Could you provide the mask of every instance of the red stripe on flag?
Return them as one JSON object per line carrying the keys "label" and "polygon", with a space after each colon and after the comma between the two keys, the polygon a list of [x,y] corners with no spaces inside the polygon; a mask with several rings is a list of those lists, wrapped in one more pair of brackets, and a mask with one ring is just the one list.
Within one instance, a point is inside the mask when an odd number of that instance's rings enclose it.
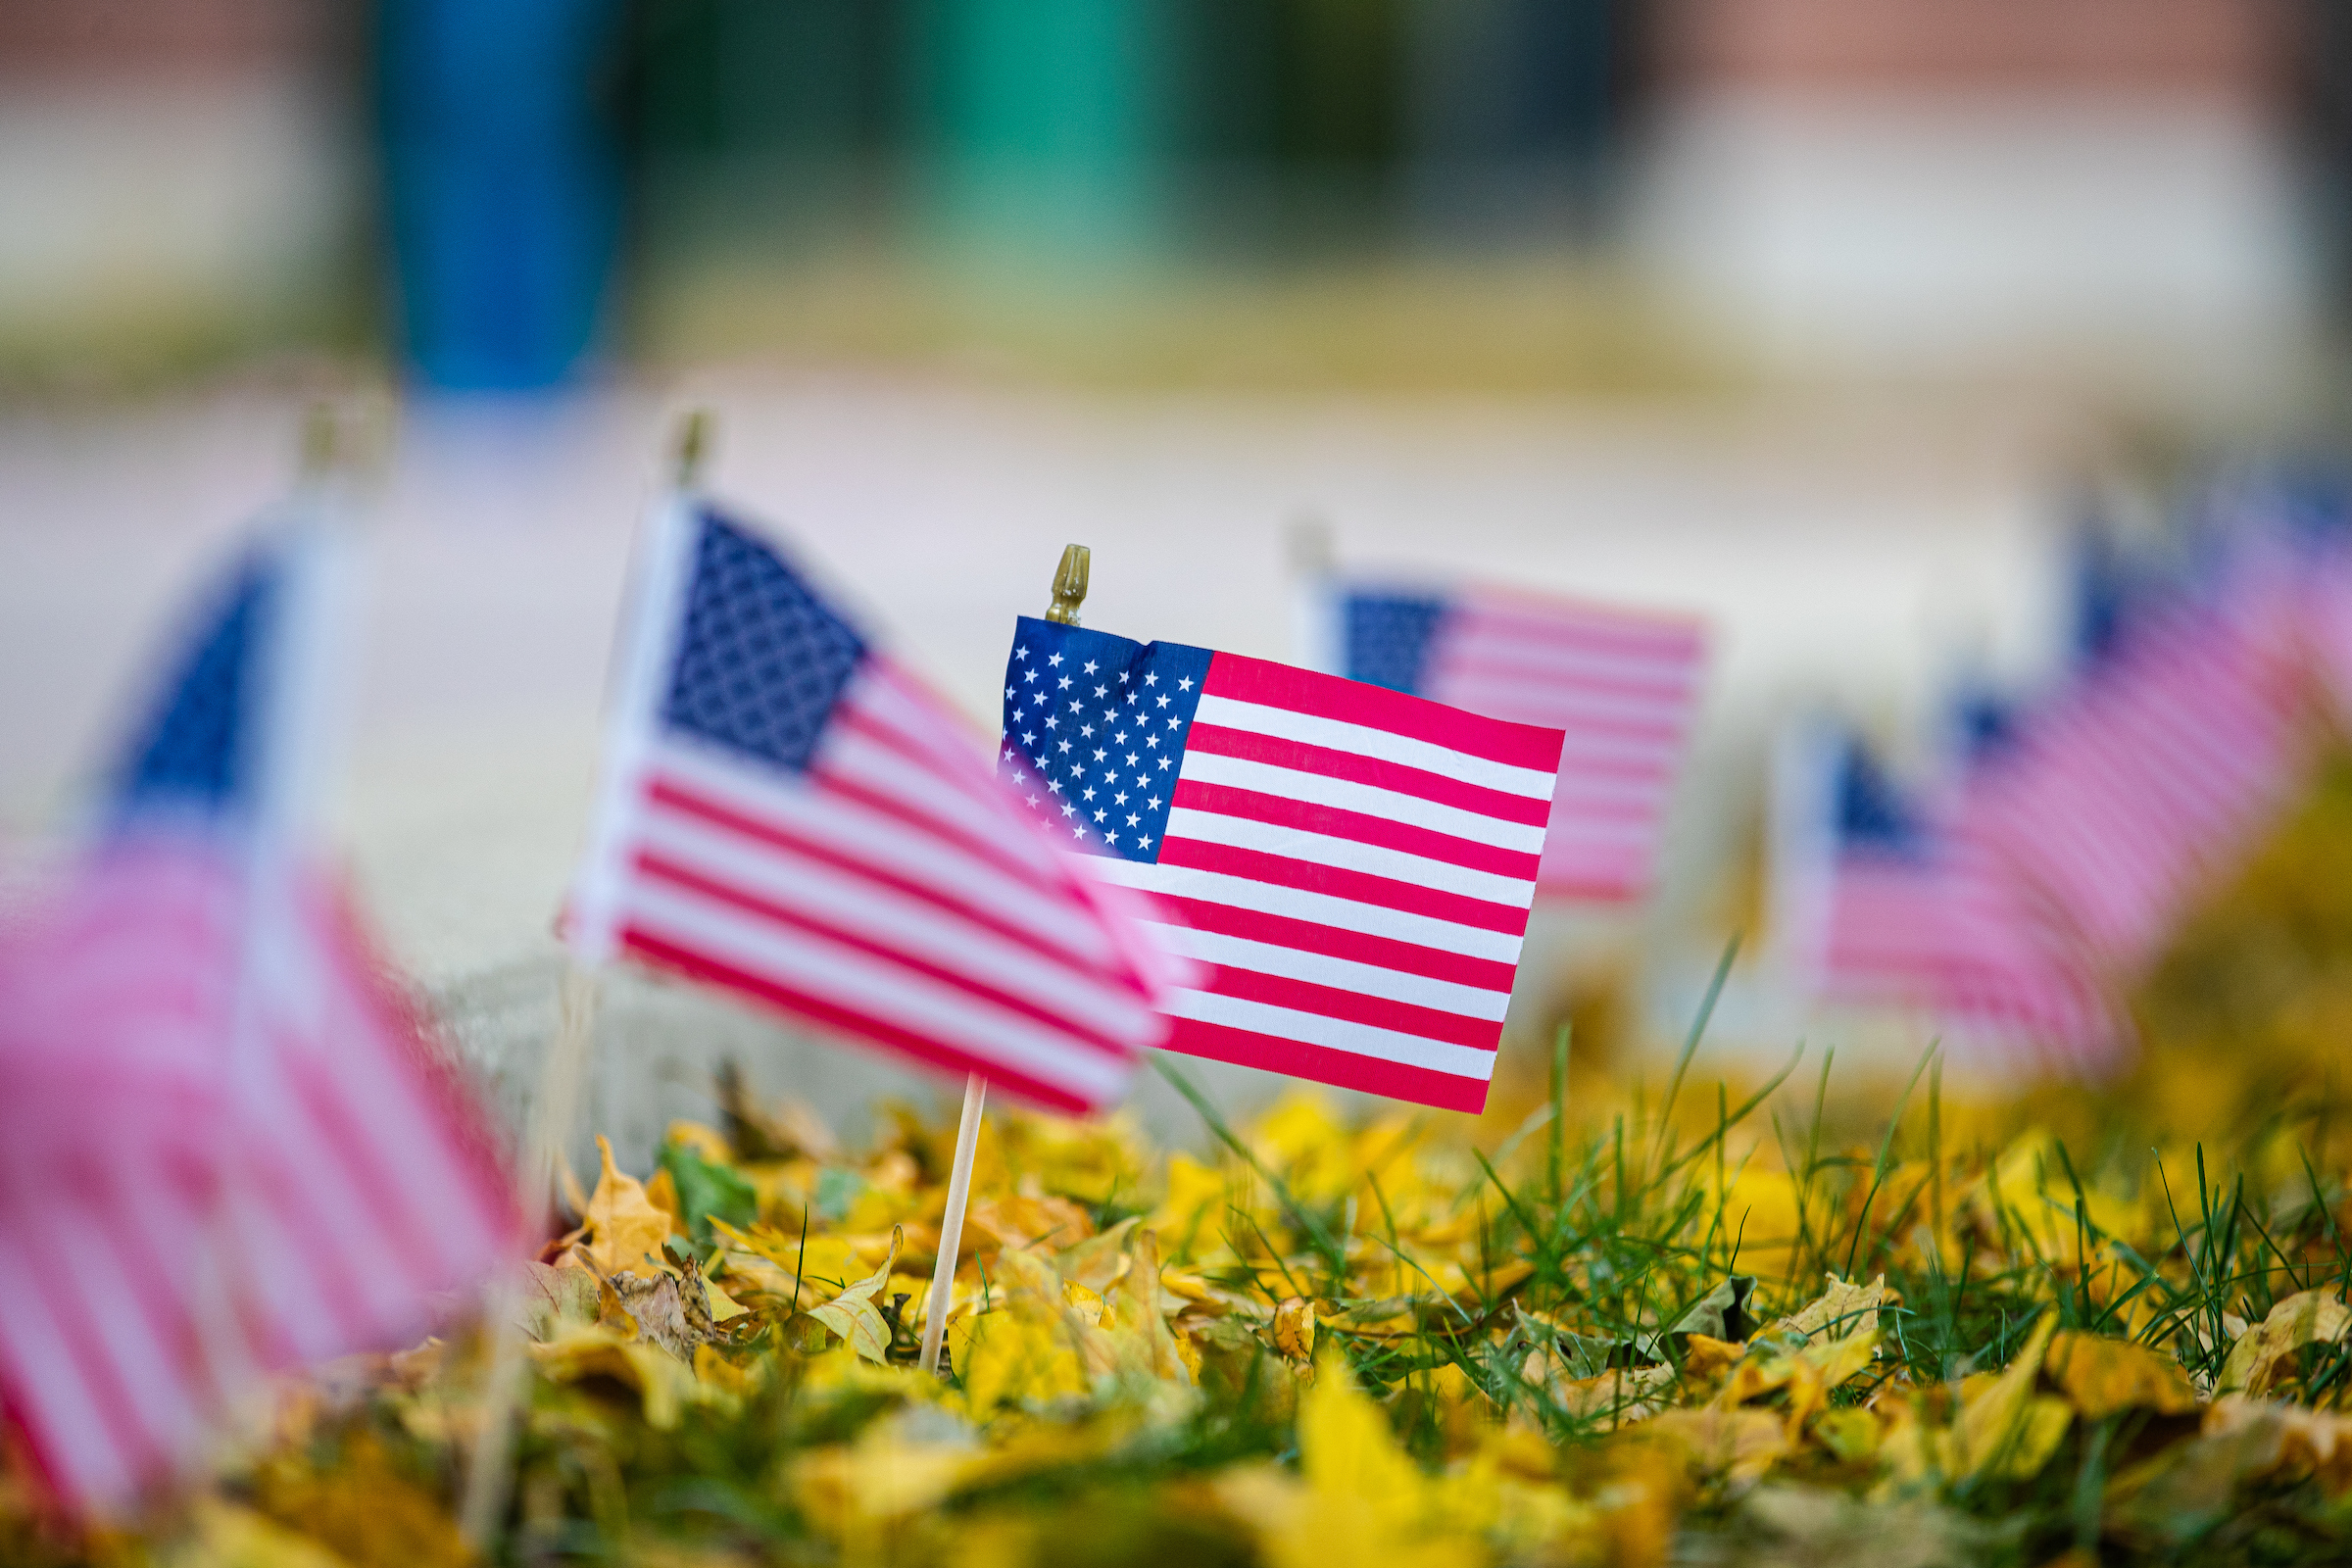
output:
{"label": "red stripe on flag", "polygon": [[1426,742],[1485,760],[1550,774],[1559,766],[1560,737],[1556,731],[1507,723],[1376,686],[1259,660],[1216,652],[1202,685],[1203,695],[1258,704],[1373,728]]}
{"label": "red stripe on flag", "polygon": [[1489,1082],[1189,1018],[1176,1018],[1167,1049],[1203,1057],[1472,1114],[1484,1111]]}

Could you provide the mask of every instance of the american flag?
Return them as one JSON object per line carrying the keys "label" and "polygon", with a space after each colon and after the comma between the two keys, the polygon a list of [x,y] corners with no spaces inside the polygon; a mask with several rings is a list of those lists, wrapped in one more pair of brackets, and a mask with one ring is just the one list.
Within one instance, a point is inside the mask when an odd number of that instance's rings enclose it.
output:
{"label": "american flag", "polygon": [[1916,1009],[1932,1018],[1950,1042],[1978,1060],[2032,1057],[2082,1067],[2106,1059],[2120,1041],[2115,1022],[2090,967],[1998,861],[1950,832],[1935,808],[1913,806],[1858,741],[1834,731],[1795,731],[1777,760],[1781,911],[1792,956],[1809,991],[1831,1001]]}
{"label": "american flag", "polygon": [[383,973],[301,834],[325,692],[318,645],[335,629],[328,544],[305,527],[266,535],[217,596],[116,776],[105,832],[83,862],[0,955],[0,1277],[12,1282],[0,1324],[0,1396],[55,1490],[79,1505],[120,1504],[192,1455],[216,1421],[258,1376],[410,1341],[430,1322],[438,1296],[485,1276],[521,1242],[511,1186],[486,1121]]}
{"label": "american flag", "polygon": [[661,511],[650,527],[592,843],[565,922],[575,953],[590,964],[622,955],[698,979],[942,1068],[982,1073],[990,1083],[1058,1110],[1092,1110],[1121,1098],[1139,1051],[1159,1041],[1156,959],[1112,905],[1119,897],[1066,861],[991,771],[984,746],[948,708],[878,652],[768,544],[701,505],[683,500]]}
{"label": "american flag", "polygon": [[1337,593],[1338,670],[1347,676],[1503,720],[1563,730],[1566,734],[1538,884],[1544,893],[1607,902],[1638,899],[1650,884],[1662,830],[1701,690],[1705,651],[1703,629],[1695,620],[1639,613],[1584,602],[1480,590],[1438,594],[1354,585]]}
{"label": "american flag", "polygon": [[1000,771],[1067,849],[1090,856],[1102,876],[1153,898],[1153,930],[1175,953],[1215,968],[1205,979],[1173,990],[1169,1049],[1472,1113],[1483,1108],[1535,888],[1561,745],[1560,731],[1494,720],[1368,684],[1192,646],[1136,641],[1027,616],[1019,620],[1007,666]]}
{"label": "american flag", "polygon": [[1971,771],[1952,830],[1996,858],[2054,909],[2104,968],[2127,972],[2151,960],[2197,886],[2238,851],[2300,776],[2304,673],[2297,646],[2299,589],[2283,561],[2256,548],[2234,555],[2203,585],[2151,589],[2121,605],[2078,670],[2058,693],[2028,710]]}

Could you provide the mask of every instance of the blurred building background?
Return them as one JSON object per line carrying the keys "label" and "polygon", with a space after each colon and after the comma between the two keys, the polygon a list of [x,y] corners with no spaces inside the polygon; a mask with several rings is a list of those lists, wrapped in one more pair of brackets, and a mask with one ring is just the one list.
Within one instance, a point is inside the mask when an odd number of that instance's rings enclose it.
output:
{"label": "blurred building background", "polygon": [[[1752,926],[1764,751],[1785,714],[1826,703],[1892,741],[1922,734],[1955,673],[2030,681],[2061,645],[2064,549],[2087,493],[2145,521],[2157,481],[2202,450],[2335,435],[2352,208],[2352,22],[2319,0],[0,0],[0,835],[54,828],[155,623],[198,562],[284,483],[295,409],[311,392],[391,382],[409,391],[397,452],[371,497],[381,569],[346,830],[396,946],[511,1086],[550,1021],[559,956],[546,927],[584,814],[604,661],[629,530],[682,403],[719,409],[721,488],[796,532],[976,717],[987,714],[1006,615],[1035,607],[1064,540],[1095,545],[1097,624],[1290,658],[1284,531],[1313,513],[1350,561],[1461,572],[1708,614],[1718,660],[1658,898],[1637,911],[1547,910],[1512,1018],[1522,1042],[1606,992],[1661,1035],[1686,1017],[1725,933]],[[711,1053],[764,1040],[766,1079],[799,1074],[841,1110],[890,1082],[649,989],[614,1004],[596,1119],[640,1149],[695,1102]],[[1762,978],[1726,999],[1724,1035],[1777,1054],[1808,1023]]]}
{"label": "blurred building background", "polygon": [[389,343],[430,383],[468,386],[540,383],[588,363],[677,363],[769,354],[967,360],[1136,380],[1375,380],[1650,389],[1725,379],[2020,377],[2213,400],[2307,389],[2334,318],[2346,163],[2346,24],[2322,0],[92,0],[70,6],[0,0],[0,364],[21,374],[292,348],[346,353]]}

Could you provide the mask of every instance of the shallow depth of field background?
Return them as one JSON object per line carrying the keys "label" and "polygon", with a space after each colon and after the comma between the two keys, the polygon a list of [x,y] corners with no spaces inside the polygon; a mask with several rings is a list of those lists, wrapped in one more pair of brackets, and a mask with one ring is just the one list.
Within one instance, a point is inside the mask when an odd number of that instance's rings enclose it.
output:
{"label": "shallow depth of field background", "polygon": [[[1062,543],[1094,547],[1089,622],[1121,632],[1294,658],[1291,540],[1318,523],[1344,561],[1520,582],[1708,614],[1717,632],[1709,701],[1657,895],[1642,908],[1540,910],[1512,1024],[1522,1050],[1573,1009],[1595,1048],[1632,1053],[1679,1031],[1726,936],[1749,939],[1709,1048],[1726,1066],[1807,1038],[1906,1067],[1926,1037],[1898,1020],[1810,1017],[1777,975],[1755,887],[1764,747],[1784,717],[1828,707],[1914,748],[1946,681],[1973,672],[2028,683],[2057,658],[2068,533],[2088,514],[2152,527],[2178,480],[2214,461],[2327,449],[2338,427],[2352,156],[2352,26],[2320,0],[0,0],[0,831],[14,855],[55,844],[163,615],[203,559],[288,481],[300,409],[324,395],[374,419],[362,481],[376,569],[340,829],[384,930],[482,1067],[513,1094],[554,1017],[553,916],[587,805],[600,690],[627,541],[684,409],[717,413],[716,491],[792,534],[926,673],[985,723],[1011,615],[1040,610]],[[606,1012],[591,1125],[638,1167],[671,1115],[703,1113],[710,1064],[737,1055],[757,1083],[852,1118],[874,1093],[934,1086],[666,987],[632,984]],[[1237,1103],[1273,1086],[1240,1069],[1208,1075]],[[1147,1091],[1146,1113],[1178,1137],[1191,1125]]]}

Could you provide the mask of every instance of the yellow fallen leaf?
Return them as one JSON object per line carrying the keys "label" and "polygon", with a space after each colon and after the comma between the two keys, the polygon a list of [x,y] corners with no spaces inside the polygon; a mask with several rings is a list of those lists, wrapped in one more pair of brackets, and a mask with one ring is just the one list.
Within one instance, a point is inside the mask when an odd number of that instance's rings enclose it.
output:
{"label": "yellow fallen leaf", "polygon": [[287,1455],[257,1469],[253,1489],[256,1502],[269,1516],[325,1546],[354,1568],[465,1568],[476,1559],[439,1496],[402,1471],[381,1442],[366,1432],[347,1440],[333,1464],[314,1468]]}
{"label": "yellow fallen leaf", "polygon": [[1297,1361],[1310,1360],[1313,1354],[1316,1326],[1312,1304],[1304,1298],[1293,1297],[1278,1303],[1273,1316],[1272,1330],[1275,1348],[1281,1355]]}
{"label": "yellow fallen leaf", "polygon": [[2046,1373],[2086,1420],[2097,1420],[2128,1409],[2144,1408],[2163,1414],[2181,1414],[2196,1410],[2199,1402],[2183,1369],[2170,1355],[2131,1342],[2063,1331],[2054,1337],[2045,1363]]}
{"label": "yellow fallen leaf", "polygon": [[1848,1406],[1823,1411],[1813,1424],[1813,1436],[1837,1458],[1851,1463],[1872,1459],[1878,1451],[1882,1431],[1878,1418],[1870,1410]]}
{"label": "yellow fallen leaf", "polygon": [[2056,1314],[2045,1312],[2020,1354],[2004,1372],[1965,1391],[1961,1417],[1947,1436],[1947,1469],[1956,1476],[1991,1475],[2020,1480],[2032,1478],[2046,1463],[2073,1419],[2073,1409],[2065,1400],[2035,1393],[2035,1385],[2055,1331]]}
{"label": "yellow fallen leaf", "polygon": [[1553,1383],[1551,1392],[1554,1401],[1570,1416],[1621,1423],[1641,1420],[1658,1411],[1675,1383],[1675,1374],[1671,1366],[1659,1366],[1615,1370],[1589,1379],[1563,1379]]}
{"label": "yellow fallen leaf", "polygon": [[1166,1197],[1148,1221],[1152,1227],[1174,1240],[1180,1253],[1200,1238],[1214,1238],[1223,1220],[1222,1211],[1229,1191],[1225,1175],[1215,1168],[1180,1152],[1169,1155],[1166,1166]]}
{"label": "yellow fallen leaf", "polygon": [[1686,1376],[1694,1379],[1708,1379],[1718,1376],[1738,1363],[1749,1350],[1744,1343],[1729,1342],[1694,1333],[1687,1337],[1684,1368]]}
{"label": "yellow fallen leaf", "polygon": [[2329,1495],[2339,1495],[2352,1486],[2352,1417],[2231,1394],[2214,1401],[2201,1425],[2205,1437],[2230,1436],[2269,1426],[2276,1433],[2277,1445],[2271,1471],[2314,1476]]}
{"label": "yellow fallen leaf", "polygon": [[903,1239],[901,1233],[894,1231],[889,1253],[876,1273],[845,1289],[836,1298],[812,1309],[808,1315],[842,1338],[860,1357],[879,1363],[887,1363],[892,1332],[873,1299],[887,1284]]}
{"label": "yellow fallen leaf", "polygon": [[2241,1335],[2232,1347],[2216,1386],[2217,1393],[2261,1394],[2278,1380],[2285,1365],[2303,1347],[2317,1343],[2332,1344],[2342,1339],[2352,1326],[2352,1312],[2340,1298],[2327,1292],[2314,1290],[2295,1294],[2277,1302],[2261,1324]]}
{"label": "yellow fallen leaf", "polygon": [[345,1560],[325,1546],[252,1510],[206,1494],[194,1503],[192,1537],[188,1550],[172,1559],[175,1568],[352,1568]]}
{"label": "yellow fallen leaf", "polygon": [[1097,1292],[1075,1282],[1065,1281],[1062,1287],[1063,1301],[1077,1317],[1079,1321],[1090,1327],[1101,1327],[1103,1321],[1104,1301]]}
{"label": "yellow fallen leaf", "polygon": [[1643,1426],[1644,1433],[1670,1440],[1682,1448],[1693,1470],[1739,1485],[1752,1484],[1792,1448],[1784,1421],[1769,1410],[1710,1407],[1701,1409],[1669,1409],[1651,1417]]}
{"label": "yellow fallen leaf", "polygon": [[685,1119],[672,1119],[664,1135],[664,1144],[692,1149],[701,1158],[714,1164],[733,1165],[738,1157],[726,1138],[716,1130],[703,1123]]}
{"label": "yellow fallen leaf", "polygon": [[684,1232],[685,1228],[681,1220],[683,1206],[671,1172],[667,1166],[658,1169],[652,1178],[643,1184],[647,1201],[663,1212],[668,1218],[672,1235]]}
{"label": "yellow fallen leaf", "polygon": [[[1132,1237],[1128,1267],[1113,1283],[1111,1300],[1115,1331],[1135,1345],[1140,1369],[1161,1379],[1189,1386],[1193,1381],[1192,1368],[1182,1353],[1182,1347],[1163,1316],[1157,1233],[1148,1228],[1136,1231]],[[1309,1311],[1305,1333],[1311,1347],[1312,1315]]]}
{"label": "yellow fallen leaf", "polygon": [[1879,1312],[1901,1304],[1901,1295],[1887,1287],[1883,1273],[1869,1285],[1846,1282],[1834,1273],[1827,1275],[1828,1287],[1821,1297],[1774,1325],[1774,1332],[1793,1332],[1810,1339],[1826,1334],[1840,1338],[1879,1327]]}
{"label": "yellow fallen leaf", "polygon": [[706,1277],[704,1282],[713,1322],[723,1323],[746,1314],[748,1309],[725,1292],[718,1283]]}
{"label": "yellow fallen leaf", "polygon": [[1085,1396],[1090,1385],[1078,1343],[1068,1325],[1030,1303],[1021,1304],[951,1322],[948,1330],[954,1364],[961,1383],[964,1405],[974,1420],[985,1421],[1002,1406],[1012,1405],[1034,1408],[1059,1398]]}
{"label": "yellow fallen leaf", "polygon": [[626,1339],[609,1328],[589,1327],[570,1332],[548,1342],[527,1347],[545,1376],[556,1382],[574,1382],[596,1376],[609,1377],[638,1394],[647,1424],[662,1431],[676,1427],[683,1404],[694,1394],[694,1374],[688,1365],[649,1344]]}
{"label": "yellow fallen leaf", "polygon": [[1288,1507],[1261,1521],[1261,1544],[1271,1568],[1328,1568],[1335,1563],[1377,1563],[1424,1568],[1470,1568],[1486,1556],[1474,1538],[1450,1525],[1440,1483],[1423,1474],[1398,1445],[1382,1410],[1353,1384],[1344,1356],[1329,1350],[1317,1361],[1313,1385],[1301,1398],[1298,1423],[1301,1491],[1290,1494]]}
{"label": "yellow fallen leaf", "polygon": [[660,1257],[672,1229],[670,1215],[650,1201],[643,1184],[616,1171],[609,1142],[600,1134],[597,1140],[602,1163],[598,1186],[587,1202],[585,1252],[606,1274],[657,1272],[656,1264],[647,1259]]}

